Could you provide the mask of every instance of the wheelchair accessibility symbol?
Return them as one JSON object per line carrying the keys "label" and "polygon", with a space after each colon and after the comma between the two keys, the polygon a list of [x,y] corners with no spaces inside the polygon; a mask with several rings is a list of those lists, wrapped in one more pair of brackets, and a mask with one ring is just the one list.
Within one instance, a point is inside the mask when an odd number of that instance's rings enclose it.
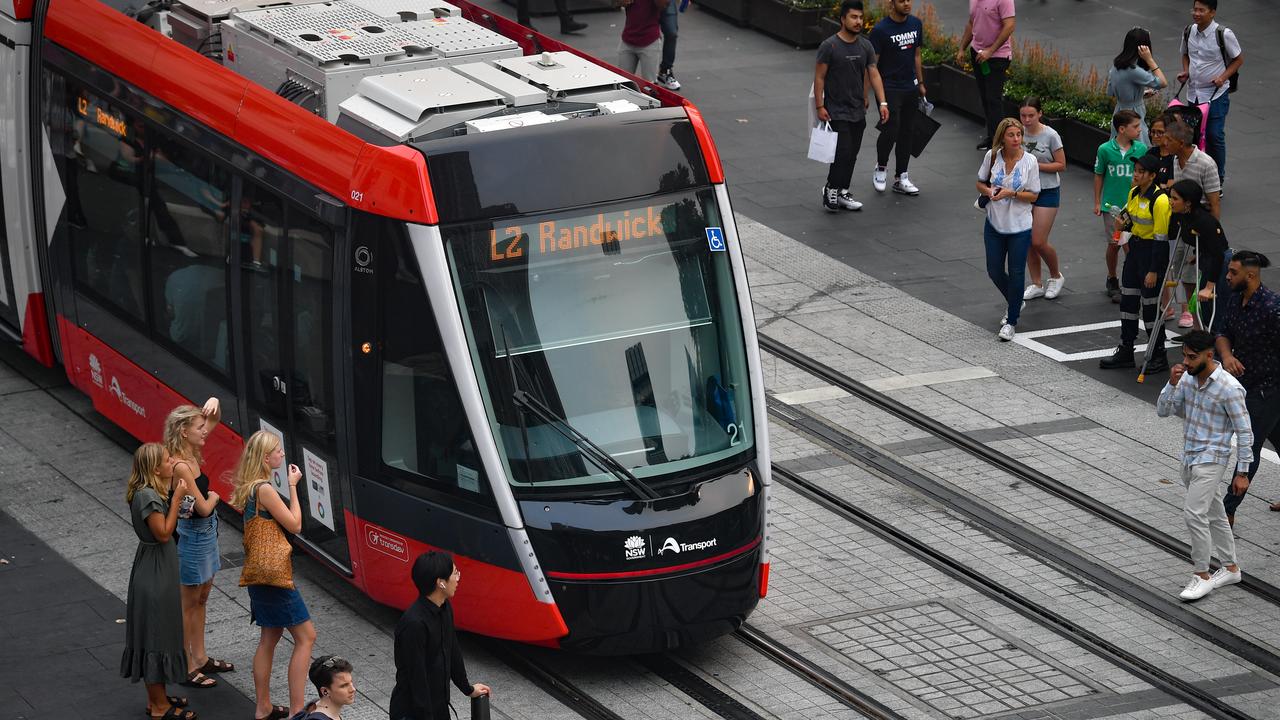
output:
{"label": "wheelchair accessibility symbol", "polygon": [[721,227],[706,227],[705,231],[708,242],[709,249],[714,252],[724,252],[726,249],[725,237]]}

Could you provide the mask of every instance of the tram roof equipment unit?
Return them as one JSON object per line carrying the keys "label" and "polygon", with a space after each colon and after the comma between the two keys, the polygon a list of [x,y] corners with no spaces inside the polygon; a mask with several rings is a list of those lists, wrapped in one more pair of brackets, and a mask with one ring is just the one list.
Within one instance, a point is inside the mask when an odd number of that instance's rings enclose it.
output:
{"label": "tram roof equipment unit", "polygon": [[659,101],[640,92],[633,81],[566,51],[510,58],[504,58],[369,77],[360,81],[356,94],[341,103],[341,127],[353,120],[401,143],[453,133],[487,132],[553,122],[576,116],[612,114],[660,106]]}
{"label": "tram roof equipment unit", "polygon": [[368,78],[426,68],[520,56],[521,50],[516,42],[462,17],[457,7],[435,0],[396,2],[389,0],[334,0],[329,2],[271,7],[243,12],[233,11],[219,23],[223,50],[223,64],[249,80],[298,102],[330,121],[337,121],[340,103],[355,93],[360,82]]}

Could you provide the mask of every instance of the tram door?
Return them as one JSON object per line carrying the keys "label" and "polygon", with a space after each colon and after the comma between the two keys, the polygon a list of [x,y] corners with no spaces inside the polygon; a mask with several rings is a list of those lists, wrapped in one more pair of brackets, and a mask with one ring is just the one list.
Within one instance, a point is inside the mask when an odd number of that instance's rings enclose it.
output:
{"label": "tram door", "polygon": [[343,570],[351,570],[345,526],[343,477],[345,469],[340,466],[335,423],[333,284],[334,229],[314,218],[265,189],[245,181],[239,200],[240,271],[245,334],[243,363],[250,411],[250,430],[265,429],[283,438],[286,461],[271,479],[282,495],[288,499],[287,464],[296,464],[304,474],[298,485],[303,516],[302,539]]}

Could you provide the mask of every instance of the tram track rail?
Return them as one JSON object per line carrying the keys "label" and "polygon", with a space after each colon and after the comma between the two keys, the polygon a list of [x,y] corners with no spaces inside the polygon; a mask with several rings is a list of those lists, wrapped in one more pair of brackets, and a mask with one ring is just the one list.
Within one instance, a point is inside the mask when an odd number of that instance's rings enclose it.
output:
{"label": "tram track rail", "polygon": [[998,581],[954,558],[792,471],[774,464],[773,476],[780,484],[875,536],[907,552],[916,558],[988,597],[997,601],[1092,653],[1104,658],[1154,687],[1213,718],[1224,720],[1253,720],[1252,716],[1182,678],[1115,644],[1072,620],[1002,584]]}
{"label": "tram track rail", "polygon": [[[1136,536],[1180,559],[1191,562],[1191,551],[1188,543],[1116,509],[1048,475],[868,386],[811,357],[797,351],[761,333],[757,338],[762,349],[880,409],[1021,480],[1063,500]],[[1280,586],[1245,573],[1240,584],[1243,589],[1280,607]]]}

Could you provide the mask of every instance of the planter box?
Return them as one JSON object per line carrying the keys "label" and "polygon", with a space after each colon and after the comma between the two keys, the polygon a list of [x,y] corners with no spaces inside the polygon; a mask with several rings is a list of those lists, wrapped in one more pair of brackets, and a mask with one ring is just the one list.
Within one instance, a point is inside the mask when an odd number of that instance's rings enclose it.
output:
{"label": "planter box", "polygon": [[820,34],[824,40],[840,30],[840,23],[836,20],[828,16],[824,16],[819,19]]}
{"label": "planter box", "polygon": [[[609,10],[615,10],[611,0],[567,0],[567,9],[572,13]],[[558,14],[553,0],[529,0],[528,4],[530,16],[553,16]],[[516,0],[503,0],[506,4],[514,8],[517,4]]]}
{"label": "planter box", "polygon": [[751,22],[751,0],[698,0],[697,5],[700,10],[709,10],[741,27],[748,27]]}
{"label": "planter box", "polygon": [[763,33],[771,35],[799,48],[814,48],[826,37],[817,23],[824,13],[823,8],[805,9],[797,9],[778,0],[749,0],[750,24]]}
{"label": "planter box", "polygon": [[1110,135],[1108,131],[1068,118],[1051,121],[1051,126],[1058,132],[1062,139],[1065,152],[1068,162],[1093,169],[1098,147],[1109,139]]}
{"label": "planter box", "polygon": [[[984,118],[976,83],[972,75],[952,65],[925,66],[925,81],[928,87],[930,101],[951,108],[980,121]],[[1056,130],[1062,138],[1067,161],[1092,170],[1098,146],[1109,138],[1109,132],[1072,119],[1046,119],[1045,122]],[[1006,117],[1018,117],[1018,102],[1005,98],[1002,103]]]}

